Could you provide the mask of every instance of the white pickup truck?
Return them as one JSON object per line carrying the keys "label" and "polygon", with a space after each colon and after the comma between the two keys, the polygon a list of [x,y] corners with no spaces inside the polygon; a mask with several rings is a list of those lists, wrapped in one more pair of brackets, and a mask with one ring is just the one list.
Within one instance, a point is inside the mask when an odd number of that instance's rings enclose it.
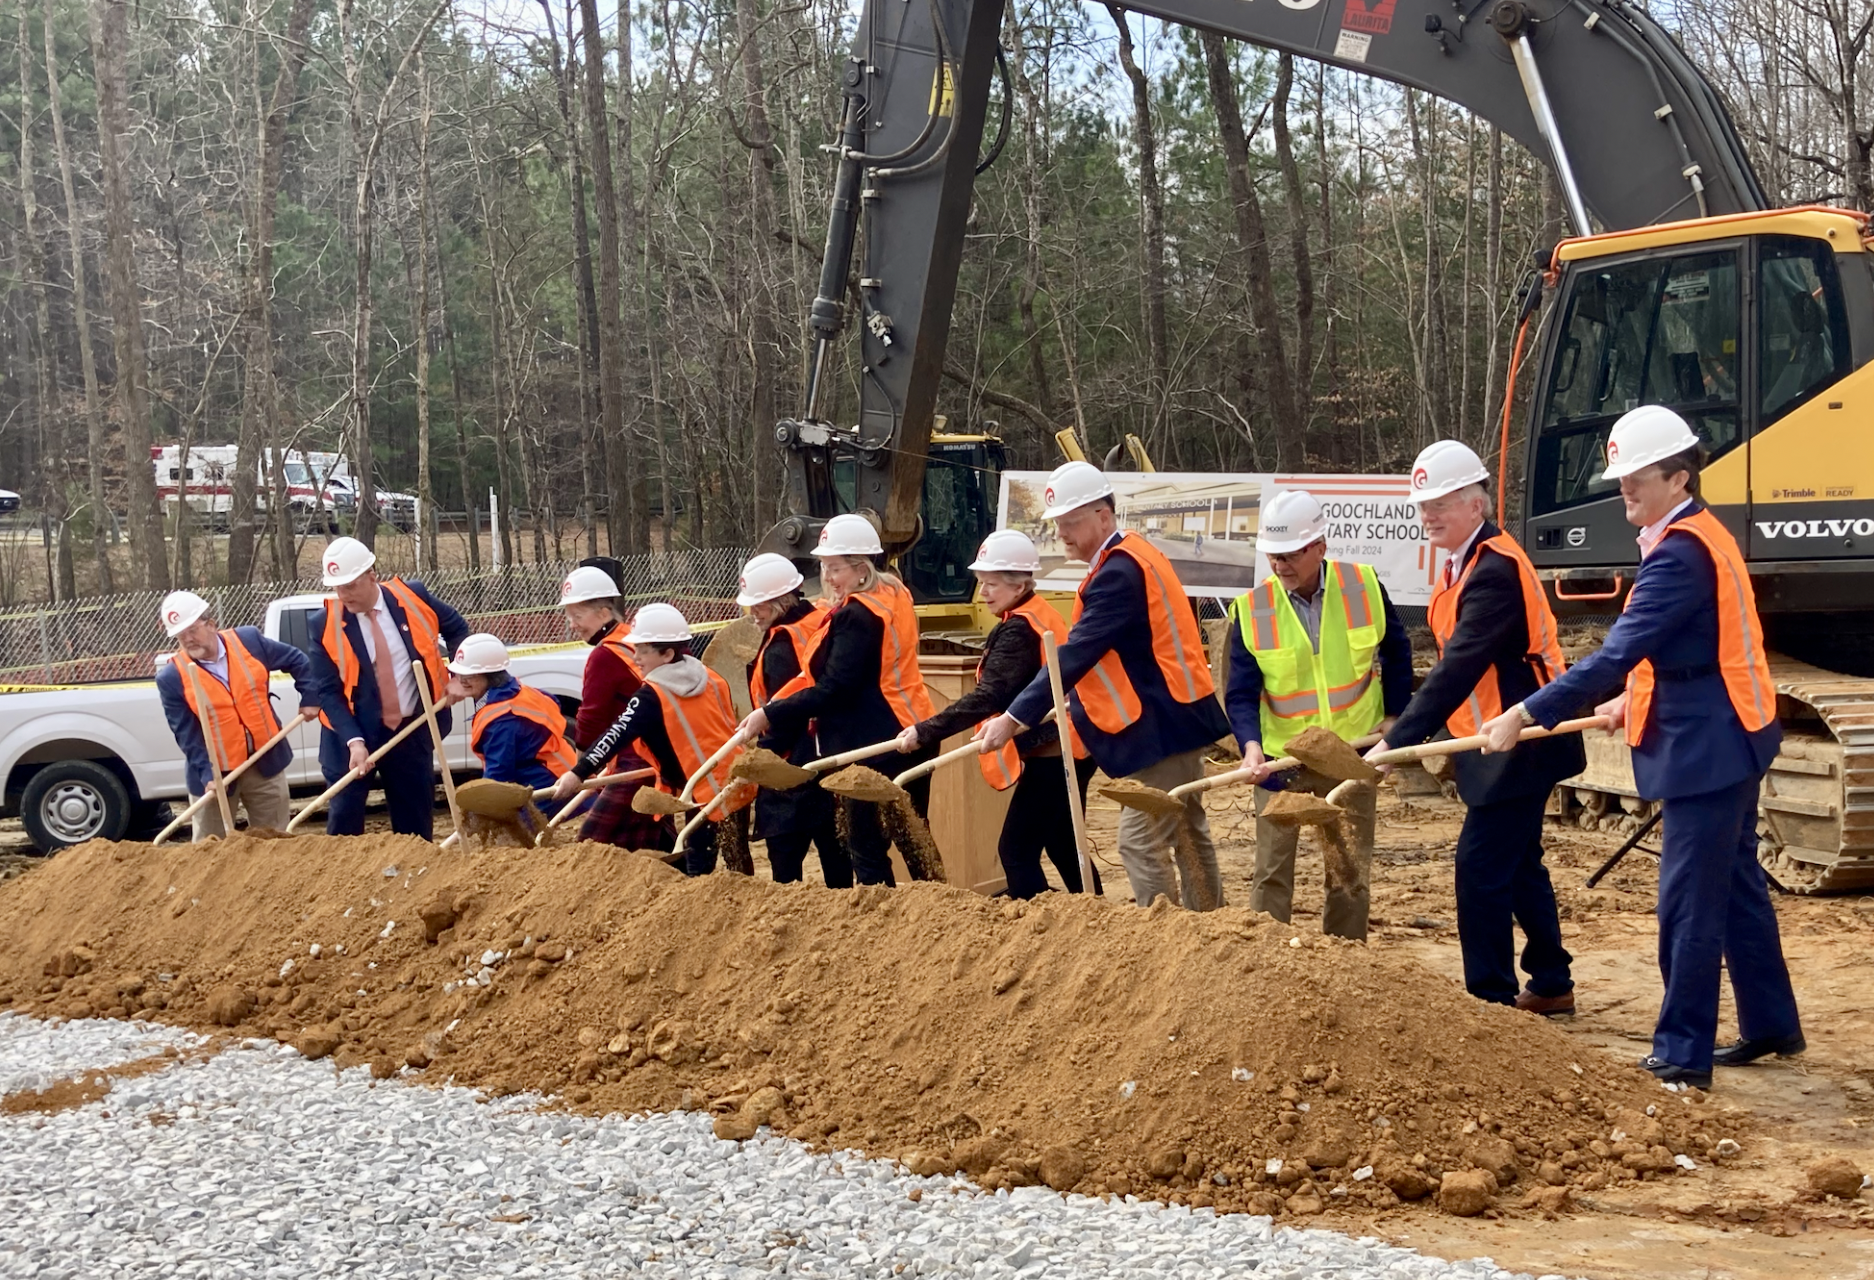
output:
{"label": "white pickup truck", "polygon": [[[168,802],[185,798],[184,766],[152,680],[71,686],[0,695],[0,816],[20,816],[30,839],[42,853],[94,838],[119,839],[153,833],[170,818]],[[588,646],[575,642],[515,649],[511,671],[523,681],[555,697],[570,716],[577,709]],[[262,632],[307,651],[316,641],[310,630],[324,603],[323,596],[308,593],[275,600],[269,605]],[[313,791],[324,789],[318,761],[319,725],[302,723],[290,737],[295,753],[287,771],[291,785]],[[446,749],[451,768],[466,773],[479,768],[468,748],[467,707],[459,709]],[[290,678],[276,673],[271,688],[282,722],[298,710],[299,696]]]}

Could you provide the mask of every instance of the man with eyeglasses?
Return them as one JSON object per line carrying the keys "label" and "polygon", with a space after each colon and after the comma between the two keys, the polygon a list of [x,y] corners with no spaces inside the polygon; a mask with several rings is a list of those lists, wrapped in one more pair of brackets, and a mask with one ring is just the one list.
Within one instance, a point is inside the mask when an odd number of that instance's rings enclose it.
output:
{"label": "man with eyeglasses", "polygon": [[[1475,452],[1449,439],[1429,445],[1415,460],[1410,488],[1431,544],[1448,553],[1427,615],[1440,658],[1375,752],[1424,742],[1444,727],[1456,738],[1479,734],[1484,724],[1558,678],[1565,670],[1553,613],[1534,568],[1516,541],[1486,518],[1488,472]],[[1465,753],[1453,757],[1457,789],[1468,810],[1454,851],[1457,912],[1466,988],[1477,998],[1547,1016],[1572,1015],[1576,1007],[1570,955],[1563,946],[1555,894],[1543,859],[1542,830],[1547,799],[1555,784],[1585,768],[1585,752],[1578,734],[1526,741],[1501,754]],[[1514,930],[1519,924],[1527,941],[1520,961],[1529,981],[1518,990]]]}
{"label": "man with eyeglasses", "polygon": [[[1387,731],[1412,695],[1411,641],[1373,567],[1327,558],[1327,518],[1318,500],[1303,490],[1276,493],[1261,506],[1257,549],[1270,561],[1271,576],[1230,604],[1226,709],[1243,754],[1242,769],[1256,778],[1256,855],[1250,906],[1286,923],[1290,920],[1299,830],[1261,816],[1273,791],[1287,787],[1324,795],[1336,782],[1305,768],[1271,779],[1266,761],[1304,729],[1321,725],[1347,741]],[[1327,934],[1364,941],[1367,933],[1376,787],[1359,784],[1345,796],[1348,866],[1329,858],[1322,928]]]}

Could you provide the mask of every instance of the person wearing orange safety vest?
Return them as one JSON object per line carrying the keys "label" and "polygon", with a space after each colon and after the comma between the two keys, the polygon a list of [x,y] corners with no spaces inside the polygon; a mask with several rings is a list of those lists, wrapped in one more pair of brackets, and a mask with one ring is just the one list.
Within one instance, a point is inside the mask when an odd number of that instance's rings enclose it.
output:
{"label": "person wearing orange safety vest", "polygon": [[[1035,594],[1035,575],[1040,569],[1039,555],[1027,534],[1011,529],[989,534],[970,567],[978,580],[981,602],[1001,619],[987,635],[973,688],[935,714],[902,731],[898,742],[903,752],[937,748],[946,738],[1003,711],[1044,667],[1043,635],[1052,633],[1060,644],[1068,638],[1068,624],[1052,604]],[[982,775],[994,790],[1012,790],[997,849],[1010,898],[1029,899],[1050,888],[1040,863],[1044,849],[1067,892],[1081,893],[1083,886],[1064,777],[1065,762],[1056,725],[1049,723],[1020,735],[996,752],[977,756]],[[1085,746],[1073,740],[1074,769],[1082,804],[1096,767]],[[1102,888],[1095,868],[1094,893]]]}
{"label": "person wearing orange safety vest", "polygon": [[[320,613],[310,615],[312,673],[319,690],[321,712],[320,767],[328,786],[359,770],[371,754],[386,744],[411,718],[423,715],[418,668],[434,701],[442,701],[448,680],[444,655],[453,652],[470,632],[459,612],[434,597],[421,583],[379,578],[373,552],[355,539],[342,536],[328,545],[322,558],[324,585],[335,590]],[[362,835],[367,794],[375,787],[382,787],[394,832],[433,838],[435,746],[427,729],[408,734],[362,777],[334,795],[327,812],[327,835]],[[453,724],[449,710],[439,709],[436,723],[445,737]]]}
{"label": "person wearing orange safety vest", "polygon": [[[161,604],[161,619],[167,635],[179,643],[174,657],[157,668],[156,685],[166,718],[185,759],[185,784],[193,800],[215,786],[208,752],[214,749],[222,774],[230,773],[278,733],[282,723],[271,703],[270,674],[279,670],[292,676],[300,702],[300,717],[309,721],[319,714],[319,700],[306,655],[293,646],[272,640],[250,625],[218,631],[207,601],[190,590],[171,592]],[[293,744],[285,739],[276,744],[235,782],[228,794],[230,806],[245,808],[248,828],[283,830],[290,816],[286,768],[292,757]],[[219,804],[206,804],[191,817],[193,841],[226,834]]]}
{"label": "person wearing orange safety vest", "polygon": [[[1205,750],[1231,731],[1215,692],[1194,610],[1167,556],[1144,535],[1119,529],[1110,482],[1091,464],[1072,461],[1053,471],[1046,485],[1044,517],[1053,520],[1070,556],[1090,565],[1077,595],[1068,639],[1058,653],[1073,728],[1104,773],[1164,790],[1202,777]],[[1117,842],[1136,904],[1146,907],[1162,894],[1193,909],[1223,905],[1221,878],[1201,799],[1190,795],[1181,814],[1158,815],[1131,808],[1122,810]],[[1054,705],[1048,673],[1040,671],[1004,713],[985,722],[977,734],[983,751],[994,752],[1040,721]],[[1188,833],[1190,859],[1174,862],[1172,852],[1182,829]]]}
{"label": "person wearing orange safety vest", "polygon": [[[918,667],[918,623],[909,591],[897,578],[877,568],[873,558],[884,555],[877,531],[863,516],[846,513],[826,522],[815,550],[832,615],[808,658],[806,672],[743,721],[744,734],[792,742],[812,728],[820,755],[832,755],[895,739],[902,731],[935,711]],[[894,884],[887,837],[875,804],[841,798],[855,880],[860,884]],[[928,808],[929,776],[906,786],[920,815]]]}
{"label": "person wearing orange safety vest", "polygon": [[[1270,562],[1270,576],[1231,603],[1225,641],[1229,662],[1224,706],[1243,752],[1242,768],[1262,784],[1255,791],[1256,843],[1250,906],[1287,924],[1291,917],[1295,869],[1300,832],[1294,825],[1271,821],[1262,813],[1275,792],[1289,789],[1323,796],[1342,784],[1304,767],[1271,776],[1265,760],[1284,755],[1287,742],[1306,729],[1320,725],[1348,742],[1386,729],[1411,698],[1413,674],[1410,638],[1373,566],[1327,558],[1327,516],[1317,498],[1296,488],[1263,497],[1256,549]],[[1357,782],[1340,793],[1347,858],[1326,859],[1322,932],[1363,941],[1367,936],[1377,787]]]}
{"label": "person wearing orange safety vest", "polygon": [[[626,642],[618,580],[619,562],[609,557],[591,557],[572,570],[562,582],[560,604],[569,629],[591,647],[583,668],[581,693],[571,738],[576,749],[590,746],[622,713],[643,683],[633,647]],[[593,791],[579,829],[579,840],[611,844],[629,850],[661,850],[670,848],[675,838],[669,823],[656,815],[636,812],[633,798],[646,783],[633,780]],[[613,759],[612,772],[629,773],[643,770],[647,763],[628,747]]]}
{"label": "person wearing orange safety vest", "polygon": [[554,697],[520,682],[509,673],[510,656],[504,643],[489,633],[479,633],[468,636],[447,664],[452,677],[446,690],[450,702],[481,701],[470,725],[470,748],[482,762],[484,778],[514,783],[535,789],[552,786],[573,764],[577,755],[565,735],[565,715]]}
{"label": "person wearing orange safety vest", "polygon": [[[1440,657],[1375,752],[1424,742],[1443,728],[1458,737],[1476,734],[1487,720],[1561,676],[1564,666],[1552,611],[1531,563],[1515,540],[1485,518],[1487,470],[1473,450],[1448,439],[1431,444],[1415,460],[1410,489],[1432,546],[1447,552],[1427,615]],[[1477,998],[1548,1016],[1572,1014],[1576,1005],[1570,955],[1563,944],[1555,894],[1543,857],[1542,832],[1547,799],[1556,782],[1581,771],[1586,759],[1579,735],[1525,742],[1504,756],[1453,755],[1457,792],[1468,808],[1455,851],[1457,920],[1466,987]],[[1529,981],[1518,989],[1513,926],[1520,925],[1527,939],[1521,962]]]}
{"label": "person wearing orange safety vest", "polygon": [[[760,646],[747,671],[753,706],[765,707],[788,686],[805,687],[805,666],[831,620],[826,605],[806,600],[800,592],[805,579],[789,558],[772,552],[752,557],[739,576],[737,602],[763,631]],[[778,884],[803,881],[806,852],[814,846],[826,887],[851,888],[852,864],[838,829],[837,810],[832,794],[810,781],[788,789],[762,788],[754,802],[753,836],[764,841],[773,878]],[[817,757],[812,734],[805,732],[788,742],[771,733],[759,744],[797,764],[805,764]]]}
{"label": "person wearing orange safety vest", "polygon": [[[1712,1068],[1801,1053],[1806,1046],[1764,872],[1756,856],[1759,787],[1781,743],[1776,701],[1747,564],[1732,534],[1698,498],[1703,446],[1681,416],[1658,405],[1627,412],[1609,432],[1605,478],[1618,481],[1627,521],[1639,528],[1640,566],[1622,613],[1596,653],[1487,723],[1492,750],[1506,747],[1527,724],[1553,725],[1625,686],[1625,691],[1595,709],[1624,727],[1638,792],[1664,806],[1658,892],[1659,958],[1665,988],[1650,1054],[1639,1064],[1666,1083],[1709,1088]],[[1721,962],[1734,992],[1739,1039],[1717,1050]]]}
{"label": "person wearing orange safety vest", "polygon": [[[693,635],[681,612],[665,602],[640,607],[626,639],[633,647],[645,681],[616,720],[556,783],[555,800],[563,802],[575,793],[580,782],[599,773],[624,749],[635,745],[656,771],[658,790],[680,795],[690,778],[735,734],[737,726],[733,697],[726,681],[689,653]],[[683,871],[694,877],[716,869],[721,825],[732,820],[743,833],[754,788],[731,778],[733,754],[718,762],[696,785],[690,796],[699,805],[706,805],[723,790],[731,789],[729,795],[691,835],[685,846]],[[730,859],[730,870],[746,870]]]}

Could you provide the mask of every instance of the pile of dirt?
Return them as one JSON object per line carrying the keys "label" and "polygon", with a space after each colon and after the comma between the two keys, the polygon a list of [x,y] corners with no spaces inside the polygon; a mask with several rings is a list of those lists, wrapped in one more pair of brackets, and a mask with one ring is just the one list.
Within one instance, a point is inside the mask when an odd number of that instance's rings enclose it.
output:
{"label": "pile of dirt", "polygon": [[236,839],[199,846],[85,845],[0,890],[0,1005],[43,1015],[138,1015],[244,1035],[269,1035],[387,1076],[407,1066],[500,1094],[535,1089],[586,1110],[712,1109],[724,1136],[743,1136],[763,1121],[800,1138],[896,1156],[921,1173],[964,1169],[984,1183],[1147,1194],[1221,1208],[1305,1214],[1336,1205],[1372,1211],[1431,1197],[1455,1212],[1504,1201],[1558,1208],[1571,1190],[1677,1174],[1679,1155],[1704,1160],[1741,1120],[1699,1095],[1673,1095],[1528,1014],[1481,1004],[1413,963],[1338,940],[1305,936],[1242,908],[1199,914],[1059,895],[1013,904],[931,884],[838,891],[721,875],[691,881],[656,860],[598,845],[458,854],[406,837]]}

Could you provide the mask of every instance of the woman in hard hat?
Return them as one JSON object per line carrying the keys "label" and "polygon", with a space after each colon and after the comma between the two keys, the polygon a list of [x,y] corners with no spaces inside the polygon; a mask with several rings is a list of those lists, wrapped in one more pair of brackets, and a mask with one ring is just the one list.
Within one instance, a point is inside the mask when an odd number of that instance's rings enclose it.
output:
{"label": "woman in hard hat", "polygon": [[[918,625],[910,594],[897,578],[878,569],[872,558],[884,554],[877,532],[866,518],[848,513],[827,521],[815,550],[831,614],[825,635],[807,661],[812,684],[753,711],[743,723],[744,733],[755,737],[772,732],[783,741],[804,735],[812,722],[820,755],[832,755],[894,739],[905,729],[934,713],[918,667]],[[847,845],[858,884],[894,884],[887,838],[875,804],[840,799],[846,817]],[[928,778],[908,787],[921,813],[928,802]]]}
{"label": "woman in hard hat", "polygon": [[[1596,711],[1624,726],[1639,793],[1664,805],[1664,834],[1658,890],[1659,954],[1665,989],[1650,1054],[1639,1064],[1664,1082],[1709,1088],[1713,1066],[1740,1066],[1773,1054],[1790,1057],[1806,1047],[1765,877],[1756,855],[1759,786],[1781,743],[1776,702],[1747,564],[1732,534],[1699,499],[1702,444],[1680,416],[1661,406],[1646,406],[1623,415],[1610,432],[1604,478],[1618,480],[1627,520],[1639,529],[1641,564],[1622,613],[1596,652],[1484,725],[1492,751],[1509,750],[1527,725],[1553,725],[1604,696]],[[1740,1039],[1714,1051],[1719,1013],[1721,963],[1731,977]]]}
{"label": "woman in hard hat", "polygon": [[484,776],[495,781],[512,782],[534,789],[552,786],[573,764],[576,756],[564,733],[564,715],[553,697],[509,675],[510,655],[504,643],[489,633],[476,633],[465,639],[447,665],[451,675],[446,691],[451,701],[477,701],[482,704],[471,721],[470,748],[482,762]]}
{"label": "woman in hard hat", "polygon": [[[622,715],[644,681],[633,648],[625,639],[626,630],[620,614],[620,590],[613,576],[597,564],[585,563],[571,571],[561,585],[561,604],[569,629],[591,647],[583,671],[581,698],[572,738],[577,749],[588,749]],[[656,815],[638,813],[632,806],[632,799],[645,782],[628,782],[599,789],[580,827],[579,838],[636,850],[671,848],[674,839],[669,822]],[[631,748],[623,748],[614,759],[613,772],[634,772],[646,764]]]}
{"label": "woman in hard hat", "polygon": [[[681,613],[669,604],[654,603],[638,609],[626,640],[635,647],[637,662],[645,681],[626,709],[555,785],[555,798],[563,802],[574,794],[580,782],[595,775],[628,746],[636,745],[653,761],[659,789],[674,795],[737,730],[733,702],[727,682],[689,653],[692,631]],[[714,871],[718,858],[718,832],[728,822],[732,844],[724,853],[729,869],[747,873],[746,814],[749,796],[732,796],[690,837],[685,849],[684,871],[693,876]],[[730,779],[730,760],[725,759],[700,779],[691,796],[700,805],[707,804],[723,787],[740,786]]]}
{"label": "woman in hard hat", "polygon": [[[1035,576],[1041,568],[1038,553],[1027,535],[1015,529],[990,533],[970,567],[978,580],[982,602],[1001,619],[987,636],[974,688],[940,711],[902,731],[898,741],[901,752],[936,748],[945,738],[1002,712],[1045,665],[1043,635],[1053,633],[1058,643],[1066,641],[1069,625],[1052,604],[1035,594]],[[1040,860],[1044,848],[1067,892],[1081,892],[1083,887],[1064,777],[1064,758],[1056,725],[1049,723],[1021,734],[997,752],[977,756],[985,780],[996,790],[1013,789],[997,849],[1011,898],[1029,899],[1049,888]],[[1085,747],[1071,733],[1076,781],[1083,802],[1096,767]],[[1095,868],[1094,893],[1102,888]]]}
{"label": "woman in hard hat", "polygon": [[[749,668],[749,688],[754,705],[762,708],[792,685],[799,688],[811,682],[803,675],[808,658],[824,634],[831,612],[822,604],[810,603],[801,595],[802,576],[790,559],[766,552],[751,559],[741,571],[737,601],[764,631],[761,646]],[[808,845],[815,846],[826,886],[840,888],[852,887],[851,861],[839,837],[833,797],[811,782],[786,790],[762,789],[754,803],[754,837],[764,840],[775,882],[800,882]],[[803,733],[789,743],[772,734],[761,744],[801,765],[817,757],[811,733]]]}

